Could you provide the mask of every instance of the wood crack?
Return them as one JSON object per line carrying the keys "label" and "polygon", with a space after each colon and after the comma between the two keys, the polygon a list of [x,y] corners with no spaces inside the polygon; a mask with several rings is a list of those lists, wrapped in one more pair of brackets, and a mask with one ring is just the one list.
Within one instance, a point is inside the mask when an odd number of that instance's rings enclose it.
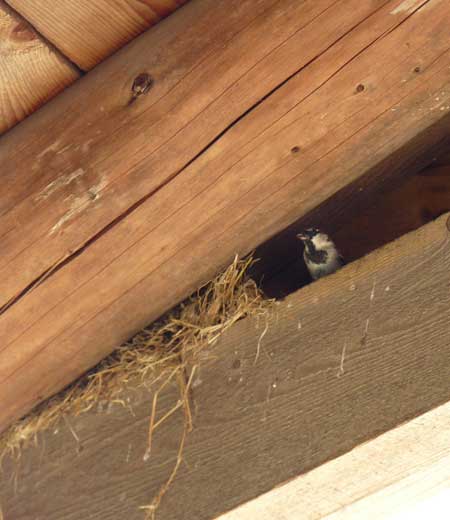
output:
{"label": "wood crack", "polygon": [[[79,256],[88,248],[152,197],[162,190],[209,149],[236,125],[294,77],[318,59],[338,42],[344,38],[370,17],[386,5],[387,1],[337,39],[319,54],[304,64],[257,101],[229,124],[188,161],[154,189],[137,201],[81,245],[77,249],[36,278],[19,293],[0,309],[0,316],[18,302],[50,276],[54,275],[65,266]],[[275,50],[289,40],[293,35],[286,39],[257,62],[252,68],[265,59]],[[294,33],[302,29],[338,2],[335,2]],[[311,95],[328,81],[352,60],[348,62],[310,94]],[[225,92],[230,89],[252,69],[250,69],[230,85]],[[196,115],[194,119],[199,117],[210,105],[209,103],[200,113]],[[177,135],[176,134],[157,148],[161,148]],[[364,50],[375,42],[371,42]],[[181,131],[186,127],[182,127],[177,133]],[[309,97],[309,95],[299,102]],[[216,102],[218,98],[211,102]]]}
{"label": "wood crack", "polygon": [[[322,52],[298,69],[250,107],[228,125],[195,155],[157,187],[137,201],[121,214],[114,219],[75,250],[56,263],[29,284],[19,293],[0,308],[0,316],[23,298],[43,282],[81,255],[89,247],[100,239],[107,233],[170,183],[217,142],[232,128],[264,102],[268,98],[285,85],[304,69],[309,66],[350,33],[390,2],[386,2],[372,13],[350,29]],[[304,101],[312,95],[376,42],[389,34],[401,25],[431,0],[425,0],[410,13],[407,17],[368,44],[343,65],[310,93],[299,101],[295,106]],[[273,122],[267,129],[281,119],[285,114]],[[336,146],[342,146],[341,142]]]}

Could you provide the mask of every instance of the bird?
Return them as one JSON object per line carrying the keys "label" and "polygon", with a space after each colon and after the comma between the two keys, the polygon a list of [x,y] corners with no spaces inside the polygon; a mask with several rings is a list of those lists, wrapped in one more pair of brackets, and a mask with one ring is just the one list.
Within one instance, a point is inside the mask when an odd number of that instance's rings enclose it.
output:
{"label": "bird", "polygon": [[333,273],[340,269],[345,263],[343,257],[341,256],[334,243],[327,234],[322,232],[316,228],[310,228],[296,235],[299,240],[304,244],[303,258],[312,279],[315,280]]}

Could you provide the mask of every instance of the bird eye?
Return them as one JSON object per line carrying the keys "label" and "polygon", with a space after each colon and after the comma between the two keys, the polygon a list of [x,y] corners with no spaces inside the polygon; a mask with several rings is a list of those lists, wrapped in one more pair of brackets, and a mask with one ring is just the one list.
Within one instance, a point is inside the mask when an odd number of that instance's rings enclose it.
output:
{"label": "bird eye", "polygon": [[312,238],[321,231],[317,230],[319,229],[314,228],[310,228],[306,230],[306,234],[311,238]]}

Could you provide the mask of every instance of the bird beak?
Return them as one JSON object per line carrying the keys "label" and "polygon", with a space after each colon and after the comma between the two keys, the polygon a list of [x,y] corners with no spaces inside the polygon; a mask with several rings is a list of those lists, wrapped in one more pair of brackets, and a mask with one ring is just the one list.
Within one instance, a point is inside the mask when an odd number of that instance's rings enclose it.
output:
{"label": "bird beak", "polygon": [[297,234],[296,236],[299,240],[304,241],[308,238],[306,234],[302,233]]}

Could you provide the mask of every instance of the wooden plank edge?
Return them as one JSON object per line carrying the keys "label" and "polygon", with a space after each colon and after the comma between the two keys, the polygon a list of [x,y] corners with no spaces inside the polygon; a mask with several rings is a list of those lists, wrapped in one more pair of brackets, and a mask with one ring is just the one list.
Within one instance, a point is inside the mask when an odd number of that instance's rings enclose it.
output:
{"label": "wooden plank edge", "polygon": [[293,519],[312,520],[355,520],[368,517],[373,520],[404,518],[425,518],[431,511],[439,515],[450,508],[450,401],[374,439],[357,447],[348,453],[322,465],[217,518],[217,520],[289,520]]}

